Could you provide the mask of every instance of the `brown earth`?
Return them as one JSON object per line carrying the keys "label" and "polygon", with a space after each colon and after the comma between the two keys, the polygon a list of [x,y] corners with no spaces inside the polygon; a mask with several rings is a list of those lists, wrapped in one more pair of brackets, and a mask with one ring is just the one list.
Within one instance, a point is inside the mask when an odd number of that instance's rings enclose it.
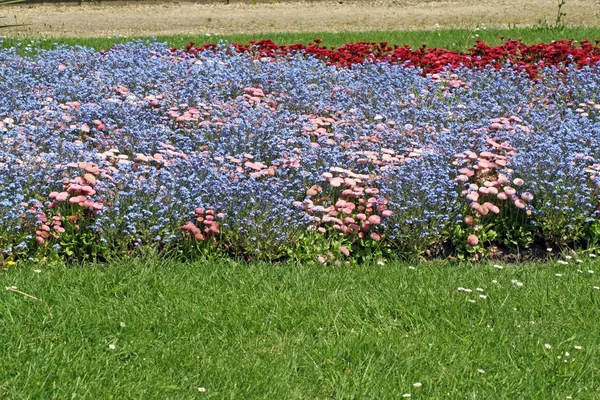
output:
{"label": "brown earth", "polygon": [[[251,1],[242,2],[231,0],[232,4],[197,2],[117,2],[79,5],[73,4],[37,4],[13,6],[2,9],[0,13],[6,16],[1,23],[25,23],[29,25],[18,30],[3,30],[1,34],[30,37],[98,37],[118,35],[216,34],[318,31],[409,30],[447,28],[459,28],[529,26],[545,21],[551,24],[556,21],[557,5],[556,0],[466,0],[444,1],[410,0],[312,1],[259,2],[255,4]],[[600,26],[600,0],[568,0],[563,9],[568,15],[563,19],[568,25],[587,26]]]}

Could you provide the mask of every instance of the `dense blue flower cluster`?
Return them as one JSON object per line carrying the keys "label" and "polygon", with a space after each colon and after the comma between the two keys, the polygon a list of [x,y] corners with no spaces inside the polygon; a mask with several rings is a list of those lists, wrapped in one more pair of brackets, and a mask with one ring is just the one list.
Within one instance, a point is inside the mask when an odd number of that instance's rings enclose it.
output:
{"label": "dense blue flower cluster", "polygon": [[[0,261],[43,254],[73,255],[68,246],[117,252],[148,245],[160,249],[179,249],[199,237],[231,254],[274,259],[289,253],[309,231],[322,236],[323,240],[345,245],[343,253],[357,251],[367,240],[379,241],[388,248],[407,253],[422,253],[431,248],[457,242],[455,235],[471,238],[463,245],[470,251],[485,251],[486,240],[528,246],[534,241],[556,244],[597,241],[600,234],[598,223],[600,159],[600,66],[568,69],[566,73],[548,67],[536,82],[512,68],[477,70],[461,69],[424,77],[417,69],[382,63],[339,68],[299,54],[282,59],[268,57],[257,60],[223,47],[194,56],[168,50],[163,44],[135,42],[102,53],[74,46],[23,56],[8,48],[0,53]],[[512,231],[525,227],[531,234],[516,241]]]}

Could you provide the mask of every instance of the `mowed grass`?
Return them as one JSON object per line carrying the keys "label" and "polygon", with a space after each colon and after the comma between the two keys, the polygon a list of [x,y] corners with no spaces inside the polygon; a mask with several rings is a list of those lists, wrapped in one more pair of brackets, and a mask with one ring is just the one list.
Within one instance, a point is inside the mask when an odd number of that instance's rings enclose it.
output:
{"label": "mowed grass", "polygon": [[[362,41],[383,42],[414,47],[419,47],[424,44],[430,47],[437,47],[459,51],[465,51],[474,45],[477,38],[491,45],[498,45],[504,41],[500,37],[516,39],[522,38],[526,43],[539,43],[562,39],[572,39],[577,41],[588,40],[592,41],[600,39],[600,27],[567,27],[563,29],[555,29],[541,26],[532,28],[494,29],[474,29],[470,30],[460,29],[429,31],[378,31],[356,32],[312,32],[222,35],[205,36],[201,35],[187,35],[159,36],[155,39],[160,42],[166,42],[172,47],[183,47],[192,41],[198,44],[209,43],[218,43],[221,39],[230,42],[247,43],[251,40],[270,39],[279,44],[307,43],[317,38],[323,40],[323,46],[340,46],[346,43]],[[136,39],[152,39],[148,37],[108,37],[106,38],[68,38],[40,39],[34,47],[44,49],[50,49],[55,48],[57,44],[78,45],[89,47],[96,49],[107,49],[118,43],[122,43]],[[4,38],[1,47],[19,46],[25,47],[35,43],[35,39],[16,39]]]}
{"label": "mowed grass", "polygon": [[[266,399],[311,398],[397,398],[410,393],[412,398],[545,399],[563,398],[592,399],[600,392],[600,296],[599,263],[569,261],[569,266],[555,263],[525,264],[498,269],[491,265],[455,265],[444,262],[417,264],[400,263],[337,269],[295,265],[243,264],[227,261],[187,263],[148,261],[136,261],[99,266],[68,267],[18,266],[0,276],[0,399],[39,398],[138,398],[151,399],[223,398]],[[4,289],[13,286],[23,293]]]}

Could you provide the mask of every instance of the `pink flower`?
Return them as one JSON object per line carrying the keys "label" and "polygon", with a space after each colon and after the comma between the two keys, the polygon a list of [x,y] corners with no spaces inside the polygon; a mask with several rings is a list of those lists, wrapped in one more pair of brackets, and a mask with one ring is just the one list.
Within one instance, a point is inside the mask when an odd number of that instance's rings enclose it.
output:
{"label": "pink flower", "polygon": [[373,225],[379,225],[381,222],[381,217],[377,215],[372,215],[368,218],[368,222]]}
{"label": "pink flower", "polygon": [[385,217],[391,217],[393,214],[394,213],[390,210],[385,210],[382,212],[382,216]]}
{"label": "pink flower", "polygon": [[467,198],[468,199],[472,201],[477,201],[479,198],[479,193],[475,192],[471,192],[466,196]]}
{"label": "pink flower", "polygon": [[533,200],[534,197],[532,193],[528,192],[524,192],[521,196],[521,198],[525,201],[529,201]]}
{"label": "pink flower", "polygon": [[473,247],[476,246],[479,242],[478,237],[475,235],[472,234],[467,237],[467,244]]}
{"label": "pink flower", "polygon": [[363,221],[367,219],[366,215],[364,213],[360,213],[356,215],[356,219],[360,221]]}
{"label": "pink flower", "polygon": [[490,202],[485,202],[483,205],[489,210],[494,213],[497,214],[501,211],[500,210],[497,206]]}
{"label": "pink flower", "polygon": [[517,208],[522,209],[526,207],[526,203],[522,200],[520,199],[516,199],[514,203]]}
{"label": "pink flower", "polygon": [[381,240],[381,235],[378,233],[374,232],[373,231],[370,235],[373,240],[377,241]]}
{"label": "pink flower", "polygon": [[342,246],[340,248],[339,246],[339,251],[347,257],[350,255],[350,252],[346,247]]}
{"label": "pink flower", "polygon": [[62,202],[66,201],[69,195],[67,192],[62,192],[56,195],[55,199],[58,202]]}
{"label": "pink flower", "polygon": [[69,202],[72,204],[76,204],[85,202],[87,198],[85,196],[79,195],[81,196],[76,196],[69,199]]}
{"label": "pink flower", "polygon": [[522,186],[524,184],[524,180],[520,178],[516,178],[513,180],[513,184],[517,186]]}

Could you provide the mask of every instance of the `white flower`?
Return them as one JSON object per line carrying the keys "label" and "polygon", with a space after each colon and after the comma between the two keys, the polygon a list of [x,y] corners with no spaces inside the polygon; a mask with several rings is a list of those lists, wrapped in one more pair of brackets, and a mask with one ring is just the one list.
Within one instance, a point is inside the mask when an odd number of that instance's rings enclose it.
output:
{"label": "white flower", "polygon": [[562,260],[558,260],[557,263],[560,264],[564,265],[568,265],[568,262]]}
{"label": "white flower", "polygon": [[467,299],[468,302],[475,303],[476,301],[472,299]]}
{"label": "white flower", "polygon": [[498,281],[494,279],[493,281],[492,279],[492,283],[494,284],[498,284]]}
{"label": "white flower", "polygon": [[413,387],[418,388],[419,388],[423,385],[422,384],[421,382],[417,382],[413,384]]}
{"label": "white flower", "polygon": [[563,275],[560,273],[556,273],[555,276],[560,277]]}
{"label": "white flower", "polygon": [[478,369],[477,372],[481,373],[479,374],[484,374],[486,371],[482,369]]}
{"label": "white flower", "polygon": [[484,300],[488,298],[487,297],[489,296],[485,295],[481,294],[483,295],[479,295],[479,298]]}
{"label": "white flower", "polygon": [[599,290],[600,290],[600,287],[598,286],[593,286],[594,289]]}
{"label": "white flower", "polygon": [[412,397],[410,393],[406,393],[401,396],[404,398],[410,398]]}
{"label": "white flower", "polygon": [[579,345],[575,345],[574,348],[577,350],[581,350],[582,348],[583,347]]}
{"label": "white flower", "polygon": [[498,264],[494,265],[493,266],[493,267],[499,269],[503,269],[504,267],[500,265],[496,265]]}
{"label": "white flower", "polygon": [[565,259],[569,260],[572,259],[572,256],[567,255],[566,254]]}
{"label": "white flower", "polygon": [[126,324],[125,323],[121,321],[120,323],[120,327],[124,328],[125,326],[126,328]]}
{"label": "white flower", "polygon": [[588,270],[587,272],[591,274],[595,273],[594,272],[593,270]]}
{"label": "white flower", "polygon": [[116,346],[115,344],[109,344],[108,346],[110,350],[115,350]]}
{"label": "white flower", "polygon": [[206,392],[206,388],[204,387],[198,387],[198,391],[202,393]]}
{"label": "white flower", "polygon": [[484,289],[482,288],[476,288],[476,291],[483,292],[484,292]]}
{"label": "white flower", "polygon": [[597,256],[594,254],[589,254],[589,257],[594,258]]}
{"label": "white flower", "polygon": [[413,266],[409,266],[408,269],[413,270],[417,269]]}
{"label": "white flower", "polygon": [[544,348],[548,350],[549,350],[553,347],[549,344],[547,342],[545,345],[544,343]]}
{"label": "white flower", "polygon": [[33,272],[36,273],[41,273],[41,270],[37,269],[34,269]]}

